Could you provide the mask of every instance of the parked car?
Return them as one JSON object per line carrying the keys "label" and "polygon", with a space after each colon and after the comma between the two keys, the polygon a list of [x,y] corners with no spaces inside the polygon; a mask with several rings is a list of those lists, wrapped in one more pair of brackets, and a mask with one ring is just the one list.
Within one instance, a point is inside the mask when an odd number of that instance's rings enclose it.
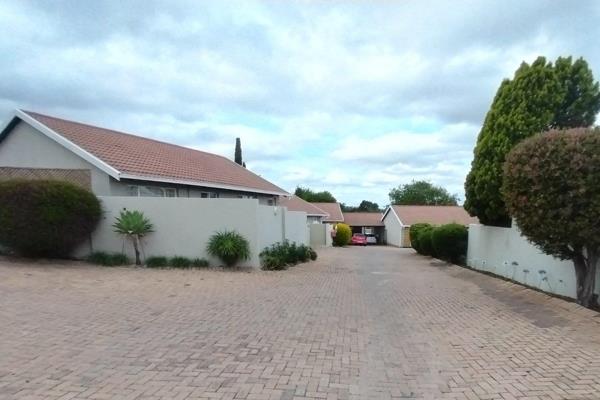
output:
{"label": "parked car", "polygon": [[367,239],[366,235],[359,233],[354,233],[351,239],[351,244],[354,245],[361,245],[366,246],[367,244]]}
{"label": "parked car", "polygon": [[377,236],[374,234],[366,234],[367,242],[369,244],[377,244]]}

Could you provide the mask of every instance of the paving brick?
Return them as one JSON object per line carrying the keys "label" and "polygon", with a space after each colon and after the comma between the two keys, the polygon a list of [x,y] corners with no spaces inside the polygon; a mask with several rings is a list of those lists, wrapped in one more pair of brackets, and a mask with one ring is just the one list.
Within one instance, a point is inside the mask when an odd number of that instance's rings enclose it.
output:
{"label": "paving brick", "polygon": [[318,261],[280,272],[201,270],[154,270],[92,267],[82,263],[31,263],[0,258],[0,399],[99,399],[196,399],[326,399],[517,400],[600,399],[600,317],[592,311],[507,282],[416,255],[411,250],[380,247],[322,249]]}

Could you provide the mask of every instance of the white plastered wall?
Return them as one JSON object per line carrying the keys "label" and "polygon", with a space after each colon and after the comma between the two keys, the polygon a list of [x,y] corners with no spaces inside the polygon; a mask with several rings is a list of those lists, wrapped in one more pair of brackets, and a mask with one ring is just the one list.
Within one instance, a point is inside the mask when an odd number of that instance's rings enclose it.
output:
{"label": "white plastered wall", "polygon": [[[478,270],[490,272],[539,289],[547,292],[572,298],[576,298],[576,285],[574,268],[571,261],[562,261],[542,252],[521,235],[517,227],[504,228],[474,224],[470,224],[469,229],[469,240],[467,258],[467,265]],[[596,292],[600,292],[600,271],[597,278]]]}

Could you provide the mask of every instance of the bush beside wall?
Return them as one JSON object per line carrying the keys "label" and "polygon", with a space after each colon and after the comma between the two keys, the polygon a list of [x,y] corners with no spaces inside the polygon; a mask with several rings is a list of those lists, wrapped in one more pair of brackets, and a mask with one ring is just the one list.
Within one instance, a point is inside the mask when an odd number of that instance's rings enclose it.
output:
{"label": "bush beside wall", "polygon": [[339,247],[345,246],[349,244],[352,236],[352,232],[350,227],[347,224],[339,223],[336,226],[335,236],[333,238],[333,245]]}
{"label": "bush beside wall", "polygon": [[260,254],[261,268],[264,270],[283,270],[291,266],[311,260],[316,260],[318,254],[310,247],[302,244],[300,245],[287,241],[276,243],[264,249]]}
{"label": "bush beside wall", "polygon": [[432,226],[423,229],[419,234],[418,238],[419,243],[420,253],[424,255],[429,256],[436,257],[435,248],[434,250],[432,238],[433,232],[436,228]]}
{"label": "bush beside wall", "polygon": [[8,248],[23,256],[39,257],[69,257],[75,248],[89,238],[99,222],[102,215],[102,209],[99,201],[93,193],[67,182],[46,180],[11,180],[0,183],[0,243]]}
{"label": "bush beside wall", "polygon": [[439,258],[452,263],[464,263],[466,257],[468,242],[468,228],[459,224],[452,223],[436,227],[426,224],[415,224],[410,228],[411,246],[420,254]]}
{"label": "bush beside wall", "polygon": [[231,267],[235,265],[240,261],[244,261],[250,259],[250,244],[242,235],[234,231],[224,231],[222,232],[218,232],[211,236],[207,245],[207,253],[210,255],[218,258],[225,263],[226,266]]}
{"label": "bush beside wall", "polygon": [[416,251],[420,253],[421,251],[419,245],[419,234],[425,229],[431,228],[431,225],[427,223],[417,223],[410,226],[409,233],[411,244],[411,245]]}
{"label": "bush beside wall", "polygon": [[468,228],[465,226],[460,224],[452,223],[435,228],[432,232],[432,243],[435,254],[440,258],[446,261],[454,263],[464,264],[467,252],[468,240]]}
{"label": "bush beside wall", "polygon": [[105,266],[116,266],[127,265],[131,263],[131,262],[125,254],[121,253],[110,253],[99,251],[91,253],[87,258],[87,261],[91,263],[100,265]]}

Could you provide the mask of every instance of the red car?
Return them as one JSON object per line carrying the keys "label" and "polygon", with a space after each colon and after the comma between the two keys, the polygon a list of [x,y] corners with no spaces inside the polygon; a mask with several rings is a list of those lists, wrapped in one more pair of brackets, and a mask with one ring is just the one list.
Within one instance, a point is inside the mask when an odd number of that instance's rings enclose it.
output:
{"label": "red car", "polygon": [[354,233],[351,239],[351,244],[354,245],[360,245],[367,246],[367,239],[366,235],[359,233]]}

